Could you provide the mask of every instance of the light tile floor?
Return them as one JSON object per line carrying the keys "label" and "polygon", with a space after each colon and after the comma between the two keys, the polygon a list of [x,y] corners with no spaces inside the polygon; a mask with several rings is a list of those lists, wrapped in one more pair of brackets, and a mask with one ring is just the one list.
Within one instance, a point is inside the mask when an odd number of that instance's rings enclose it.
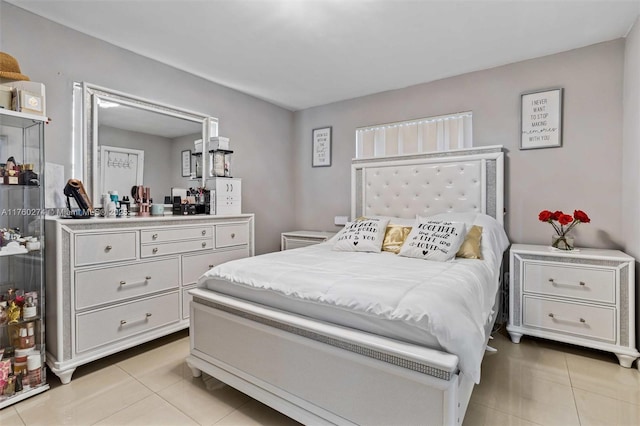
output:
{"label": "light tile floor", "polygon": [[[189,340],[186,332],[181,332],[95,362],[77,369],[70,384],[63,386],[53,374],[48,375],[51,390],[0,411],[0,425],[213,425],[297,425],[294,421],[210,377],[193,378],[183,359],[188,355]],[[491,425],[640,425],[640,374],[637,369],[620,368],[614,355],[526,337],[517,346],[499,332],[491,343],[499,352],[487,354],[483,362],[481,383],[474,390],[464,423],[465,426]]]}

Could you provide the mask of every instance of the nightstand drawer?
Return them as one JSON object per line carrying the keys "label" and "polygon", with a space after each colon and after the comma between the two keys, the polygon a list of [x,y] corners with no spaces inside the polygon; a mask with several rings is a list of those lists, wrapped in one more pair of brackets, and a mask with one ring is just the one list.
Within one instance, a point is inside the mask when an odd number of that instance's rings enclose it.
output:
{"label": "nightstand drawer", "polygon": [[616,309],[612,307],[590,306],[576,303],[548,300],[524,295],[523,314],[523,322],[525,326],[539,328],[563,334],[570,334],[588,338],[611,342],[616,342]]}
{"label": "nightstand drawer", "polygon": [[615,303],[616,287],[616,272],[611,269],[588,268],[584,266],[560,265],[553,265],[542,263],[524,262],[524,291],[543,294],[608,303]]}

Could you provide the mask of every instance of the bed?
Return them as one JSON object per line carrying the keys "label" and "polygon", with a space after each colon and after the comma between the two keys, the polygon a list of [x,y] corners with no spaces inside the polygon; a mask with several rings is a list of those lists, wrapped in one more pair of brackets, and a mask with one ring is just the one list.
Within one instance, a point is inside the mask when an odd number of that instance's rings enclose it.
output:
{"label": "bed", "polygon": [[[450,262],[436,262],[383,253],[336,252],[338,236],[324,244],[221,264],[201,278],[199,288],[191,291],[190,356],[186,359],[195,377],[204,372],[305,424],[461,424],[474,384],[480,379],[480,363],[498,308],[502,255],[508,244],[503,228],[503,154],[501,146],[426,154],[358,160],[352,162],[352,217],[376,217],[413,223],[417,215],[483,225],[482,252],[484,260],[461,259]],[[458,300],[446,315],[435,310],[443,298]],[[428,289],[429,298],[415,299],[412,294],[422,295]]]}

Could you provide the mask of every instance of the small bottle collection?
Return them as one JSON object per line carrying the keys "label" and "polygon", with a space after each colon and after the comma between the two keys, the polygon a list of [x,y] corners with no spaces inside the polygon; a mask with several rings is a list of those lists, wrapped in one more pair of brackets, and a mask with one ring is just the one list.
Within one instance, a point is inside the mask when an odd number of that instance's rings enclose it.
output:
{"label": "small bottle collection", "polygon": [[37,300],[38,296],[37,291],[25,292],[18,289],[10,288],[0,296],[0,401],[21,392],[40,386],[43,382],[43,369],[42,356],[39,346],[40,324]]}
{"label": "small bottle collection", "polygon": [[39,185],[38,175],[33,170],[35,165],[28,163],[19,165],[13,157],[9,157],[5,163],[0,163],[0,184],[11,185]]}

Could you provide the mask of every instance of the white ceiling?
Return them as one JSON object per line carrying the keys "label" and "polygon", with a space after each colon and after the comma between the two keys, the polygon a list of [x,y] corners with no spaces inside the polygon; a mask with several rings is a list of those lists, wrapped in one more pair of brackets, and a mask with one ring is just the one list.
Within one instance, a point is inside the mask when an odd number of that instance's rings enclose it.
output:
{"label": "white ceiling", "polygon": [[139,1],[75,0],[7,0],[13,4],[57,22],[137,53],[292,110],[297,110],[403,87],[563,51],[625,36],[640,12],[639,0],[580,1],[570,0],[540,1],[535,0],[487,1],[483,0],[450,1],[277,0]]}

